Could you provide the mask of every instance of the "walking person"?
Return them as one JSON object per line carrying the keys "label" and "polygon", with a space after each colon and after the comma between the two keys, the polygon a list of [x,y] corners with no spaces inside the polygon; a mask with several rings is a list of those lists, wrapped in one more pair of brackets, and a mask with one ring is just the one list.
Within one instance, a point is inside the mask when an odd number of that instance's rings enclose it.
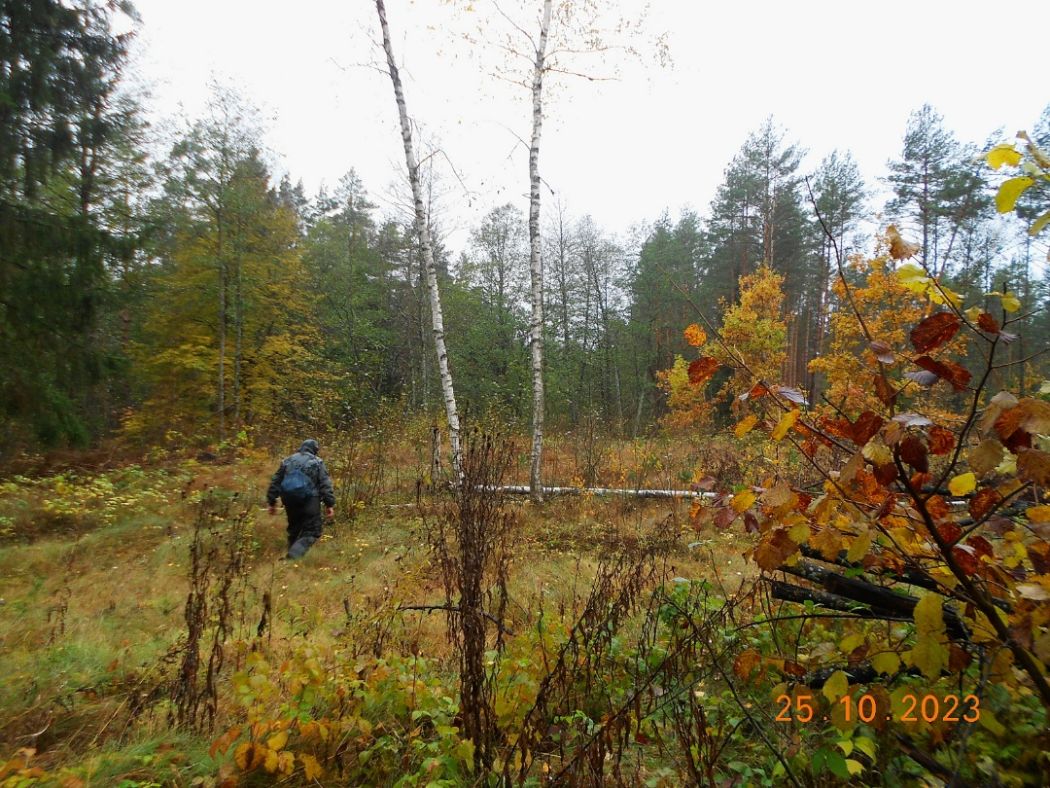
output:
{"label": "walking person", "polygon": [[334,515],[335,496],[331,479],[323,462],[318,455],[319,447],[317,440],[310,439],[303,442],[298,451],[283,460],[271,480],[267,494],[270,515],[277,513],[276,501],[280,498],[286,511],[288,522],[288,546],[287,559],[301,558],[321,536],[323,526],[321,503],[325,508],[325,516],[331,519]]}

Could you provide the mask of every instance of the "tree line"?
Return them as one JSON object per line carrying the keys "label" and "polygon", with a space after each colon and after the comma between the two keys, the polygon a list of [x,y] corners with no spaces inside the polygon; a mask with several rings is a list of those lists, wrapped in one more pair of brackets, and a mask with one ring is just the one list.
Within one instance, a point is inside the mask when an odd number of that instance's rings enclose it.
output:
{"label": "tree line", "polygon": [[[255,111],[231,90],[216,87],[205,115],[189,123],[170,150],[155,154],[142,106],[123,85],[132,33],[114,33],[117,15],[135,16],[131,5],[2,2],[0,10],[0,297],[0,450],[86,444],[116,432],[141,439],[225,442],[293,429],[343,429],[371,417],[384,402],[437,418],[443,398],[427,282],[426,250],[404,216],[380,211],[353,170],[312,196],[269,163]],[[702,313],[716,325],[740,295],[740,280],[766,265],[782,278],[786,350],[779,379],[819,400],[826,386],[812,360],[827,350],[829,322],[842,305],[833,289],[835,246],[846,253],[871,251],[875,211],[920,245],[920,261],[970,301],[991,290],[1014,292],[1028,311],[1011,358],[1033,360],[1019,367],[1021,389],[1038,381],[1050,332],[1046,254],[1017,222],[996,217],[994,174],[979,160],[983,145],[957,140],[935,109],[926,104],[909,117],[900,151],[879,183],[865,183],[851,154],[840,149],[807,170],[805,149],[770,117],[741,144],[705,214],[687,212],[633,228],[603,228],[585,212],[571,213],[559,199],[545,201],[541,222],[512,203],[494,206],[471,231],[466,248],[454,255],[444,241],[441,207],[428,180],[421,195],[435,277],[440,284],[448,359],[465,419],[494,416],[525,428],[532,417],[535,292],[529,257],[541,256],[546,420],[559,429],[596,425],[616,434],[639,435],[652,428],[668,409],[662,379],[690,349],[681,331]],[[1031,129],[1038,144],[1050,145],[1050,106]],[[889,198],[876,205],[879,187]]]}

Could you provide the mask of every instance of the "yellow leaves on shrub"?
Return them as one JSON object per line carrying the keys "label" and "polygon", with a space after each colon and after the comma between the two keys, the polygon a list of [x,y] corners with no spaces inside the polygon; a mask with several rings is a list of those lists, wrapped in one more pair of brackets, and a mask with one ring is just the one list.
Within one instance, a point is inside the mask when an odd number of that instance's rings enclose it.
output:
{"label": "yellow leaves on shrub", "polygon": [[1018,297],[1012,292],[1003,293],[1001,292],[991,291],[985,294],[986,296],[999,298],[1002,308],[1007,312],[1012,313],[1018,311],[1021,307],[1021,303]]}
{"label": "yellow leaves on shrub", "polygon": [[738,513],[742,513],[752,506],[756,500],[756,496],[754,492],[748,490],[735,494],[732,499],[731,504],[732,508]]}
{"label": "yellow leaves on shrub", "polygon": [[327,742],[329,737],[329,728],[323,723],[311,720],[306,722],[299,722],[299,729],[301,738],[308,741],[313,740],[319,740]]}
{"label": "yellow leaves on shrub", "polygon": [[779,441],[785,437],[798,420],[800,413],[799,409],[794,409],[784,414],[772,432],[771,437],[772,441]]}
{"label": "yellow leaves on shrub", "polygon": [[1004,164],[1011,167],[1016,166],[1022,161],[1022,154],[1016,149],[1012,143],[1002,143],[994,147],[985,154],[985,158],[988,164],[993,170],[997,170]]}
{"label": "yellow leaves on shrub", "polygon": [[788,533],[791,540],[800,545],[805,544],[808,542],[813,532],[808,522],[803,517],[801,520],[790,527]]}
{"label": "yellow leaves on shrub", "polygon": [[218,753],[225,754],[234,741],[239,738],[242,732],[241,726],[233,726],[217,739],[214,741],[209,749],[209,755],[214,759]]}
{"label": "yellow leaves on shrub", "polygon": [[923,283],[923,287],[918,290],[920,293],[925,291],[925,285],[928,281],[928,276],[922,267],[913,263],[904,263],[896,269],[896,277],[899,282],[909,290],[916,291],[916,283]]}
{"label": "yellow leaves on shrub", "polygon": [[676,355],[673,365],[669,369],[656,371],[657,384],[667,397],[668,412],[662,419],[664,426],[672,431],[703,426],[710,420],[713,411],[711,402],[707,399],[704,387],[693,385],[689,379],[688,364],[682,356]]}
{"label": "yellow leaves on shrub", "polygon": [[900,285],[908,291],[927,298],[932,304],[943,305],[951,304],[957,308],[962,306],[962,297],[941,282],[927,275],[923,268],[913,263],[905,263],[896,270],[896,276]]}
{"label": "yellow leaves on shrub", "polygon": [[739,301],[725,308],[720,333],[725,345],[712,346],[711,352],[719,362],[735,370],[722,389],[722,394],[729,397],[752,388],[756,380],[774,380],[778,378],[787,356],[787,329],[782,312],[784,296],[782,276],[764,264],[753,273],[739,278]]}
{"label": "yellow leaves on shrub", "polygon": [[280,762],[279,759],[279,754],[276,750],[268,749],[265,755],[264,767],[267,772],[272,774],[277,771]]}
{"label": "yellow leaves on shrub", "polygon": [[852,633],[843,638],[838,644],[839,651],[848,656],[858,648],[864,645],[866,640],[864,634],[860,633]]}
{"label": "yellow leaves on shrub", "polygon": [[313,780],[321,778],[324,773],[323,768],[314,756],[306,754],[300,754],[298,757],[304,768],[304,773],[307,780]]}
{"label": "yellow leaves on shrub", "polygon": [[949,490],[953,496],[962,496],[974,491],[976,487],[976,478],[974,472],[967,472],[956,476],[949,481]]}
{"label": "yellow leaves on shrub", "polygon": [[746,417],[734,427],[734,434],[737,439],[741,439],[751,431],[758,422],[758,417],[753,414]]}
{"label": "yellow leaves on shrub", "polygon": [[968,457],[969,465],[977,475],[984,476],[994,470],[1002,461],[1004,454],[1004,447],[999,441],[993,438],[986,438],[976,447],[969,452]]}
{"label": "yellow leaves on shrub", "polygon": [[1025,513],[1029,521],[1033,523],[1043,523],[1050,522],[1050,505],[1040,505],[1028,508]]}
{"label": "yellow leaves on shrub", "polygon": [[844,671],[838,670],[833,673],[826,681],[822,690],[823,695],[833,704],[837,704],[841,698],[847,695],[849,691],[848,677]]}
{"label": "yellow leaves on shrub", "polygon": [[858,737],[853,740],[855,747],[869,757],[873,762],[876,758],[877,750],[877,744],[873,739],[866,737]]}
{"label": "yellow leaves on shrub", "polygon": [[1034,178],[1027,176],[1019,176],[1004,181],[998,189],[995,200],[998,213],[1007,213],[1013,210],[1020,196],[1036,182]]}
{"label": "yellow leaves on shrub", "polygon": [[809,545],[820,551],[823,558],[830,561],[837,559],[838,555],[845,546],[845,540],[842,534],[830,526],[826,526],[809,539]]}
{"label": "yellow leaves on shrub", "polygon": [[776,485],[767,489],[762,496],[762,504],[772,516],[779,519],[784,517],[797,506],[799,499],[788,482],[782,481]]}
{"label": "yellow leaves on shrub", "polygon": [[293,753],[289,751],[281,751],[277,756],[276,768],[273,770],[269,770],[269,759],[267,762],[267,771],[275,771],[285,776],[289,776],[294,772],[295,764],[295,757]]}
{"label": "yellow leaves on shrub", "polygon": [[707,337],[703,329],[694,323],[688,326],[684,331],[684,338],[689,345],[695,347],[699,347],[706,343]]}
{"label": "yellow leaves on shrub", "polygon": [[977,721],[981,726],[990,731],[993,735],[1002,736],[1006,731],[1005,725],[998,721],[991,710],[987,708],[983,708]]}
{"label": "yellow leaves on shrub", "polygon": [[889,448],[878,435],[867,442],[862,449],[862,457],[870,461],[877,467],[886,465],[893,462],[893,455]]}
{"label": "yellow leaves on shrub", "polygon": [[288,739],[288,731],[282,731],[268,738],[266,743],[268,748],[275,750],[280,750],[284,748]]}
{"label": "yellow leaves on shrub", "polygon": [[886,651],[875,655],[871,661],[875,670],[881,674],[885,674],[893,677],[900,670],[901,661],[897,653],[890,651]]}
{"label": "yellow leaves on shrub", "polygon": [[255,770],[265,763],[267,752],[267,748],[252,742],[247,742],[242,744],[235,750],[234,761],[241,770],[246,772]]}
{"label": "yellow leaves on shrub", "polygon": [[467,768],[470,773],[474,773],[474,760],[476,747],[472,740],[468,739],[463,739],[456,746],[454,752],[456,756]]}
{"label": "yellow leaves on shrub", "polygon": [[851,562],[859,562],[867,555],[871,548],[873,541],[873,532],[869,530],[856,537],[850,546],[847,553],[847,560]]}
{"label": "yellow leaves on shrub", "polygon": [[941,596],[934,593],[927,593],[917,602],[914,613],[917,634],[915,647],[911,651],[912,663],[921,670],[926,677],[933,680],[939,677],[941,671],[948,665],[948,652],[943,643],[946,635]]}
{"label": "yellow leaves on shrub", "polygon": [[1029,228],[1029,235],[1034,237],[1044,230],[1048,226],[1050,226],[1050,211],[1047,211],[1036,219]]}

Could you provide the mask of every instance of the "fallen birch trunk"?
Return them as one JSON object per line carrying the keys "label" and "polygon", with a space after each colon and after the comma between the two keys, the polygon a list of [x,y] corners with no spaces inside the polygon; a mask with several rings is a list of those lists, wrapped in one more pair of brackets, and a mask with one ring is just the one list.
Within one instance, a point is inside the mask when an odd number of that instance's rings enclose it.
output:
{"label": "fallen birch trunk", "polygon": [[[652,498],[705,498],[712,499],[718,497],[718,493],[710,492],[699,492],[687,490],[676,490],[588,487],[583,488],[575,487],[545,487],[542,488],[542,495],[577,495],[581,494],[604,495],[617,495],[625,497]],[[492,489],[492,491],[512,495],[529,495],[533,491],[529,485],[506,485]]]}

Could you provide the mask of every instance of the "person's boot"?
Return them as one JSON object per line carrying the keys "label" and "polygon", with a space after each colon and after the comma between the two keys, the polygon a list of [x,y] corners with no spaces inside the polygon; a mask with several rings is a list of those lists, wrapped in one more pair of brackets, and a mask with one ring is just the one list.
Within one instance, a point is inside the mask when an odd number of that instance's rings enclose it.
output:
{"label": "person's boot", "polygon": [[289,559],[298,559],[305,555],[317,538],[313,536],[307,536],[305,535],[300,537],[290,546],[286,557]]}

